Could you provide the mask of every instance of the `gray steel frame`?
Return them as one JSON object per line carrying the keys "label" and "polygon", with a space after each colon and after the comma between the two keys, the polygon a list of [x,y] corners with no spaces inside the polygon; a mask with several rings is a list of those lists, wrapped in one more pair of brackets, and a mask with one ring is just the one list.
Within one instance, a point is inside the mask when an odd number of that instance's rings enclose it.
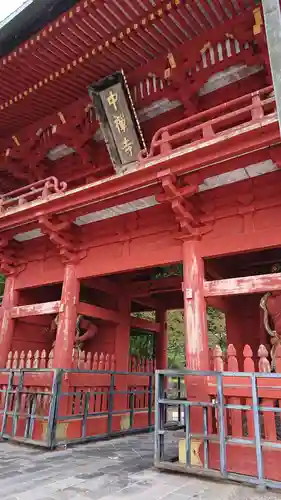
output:
{"label": "gray steel frame", "polygon": [[[73,420],[81,420],[82,424],[82,437],[65,441],[58,441],[54,435],[53,446],[54,447],[64,444],[76,444],[91,441],[95,441],[119,436],[144,432],[150,432],[154,430],[152,415],[153,411],[153,384],[154,374],[145,372],[121,372],[103,371],[77,370],[63,370],[63,373],[81,373],[85,374],[89,373],[104,374],[110,375],[110,390],[105,392],[101,390],[97,391],[93,390],[86,391],[64,392],[59,391],[58,398],[59,403],[63,397],[82,395],[82,393],[85,397],[83,414],[63,415],[56,414],[56,424],[61,421],[66,422]],[[143,377],[149,377],[149,383],[148,390],[137,390],[133,389],[125,391],[115,390],[115,384],[116,376],[123,376],[131,375]],[[147,410],[148,418],[148,426],[145,428],[133,428],[134,418],[136,414],[145,412],[143,409],[134,408],[134,395],[148,394],[148,406]],[[86,436],[86,424],[88,418],[103,417],[108,417],[107,433],[99,435]],[[89,413],[89,403],[90,395],[104,395],[108,396],[108,411]],[[130,417],[130,424],[128,429],[120,431],[112,431],[112,420],[114,415],[126,415],[129,413]],[[127,395],[129,399],[129,408],[122,410],[114,410],[114,396],[122,394]]]}
{"label": "gray steel frame", "polygon": [[[0,411],[2,418],[2,425],[0,431],[0,437],[9,440],[19,441],[51,449],[59,445],[73,444],[109,438],[120,435],[151,431],[154,429],[152,416],[153,410],[153,384],[154,374],[139,372],[122,372],[79,370],[45,369],[1,369],[0,374],[8,374],[8,384],[7,388],[0,389],[0,394],[4,394],[4,406]],[[110,375],[110,386],[109,391],[97,390],[90,390],[62,392],[62,385],[63,375],[68,373],[91,374],[102,374]],[[143,377],[149,377],[149,384],[147,389],[141,390],[116,391],[115,386],[116,376],[126,376],[131,375]],[[25,389],[25,374],[41,374],[53,373],[52,387],[50,391],[44,390],[34,392],[30,389]],[[82,421],[82,434],[80,438],[69,440],[57,439],[57,427],[60,422],[70,422],[71,420]],[[82,414],[60,415],[59,409],[63,398],[71,396],[81,396],[84,395],[84,405]],[[86,435],[87,418],[108,417],[108,425],[106,434],[89,436]],[[108,399],[108,411],[89,413],[89,407],[90,396],[101,395],[107,394]],[[114,415],[129,414],[130,420],[129,429],[118,432],[112,430],[112,420]],[[46,440],[38,441],[33,440],[34,421],[47,422]],[[50,396],[50,402],[48,415],[36,415],[36,404],[38,396]],[[124,410],[114,410],[114,397],[119,394],[126,394],[129,399],[129,408]],[[148,419],[147,427],[139,429],[133,427],[135,414],[147,411]],[[134,408],[134,396],[147,393],[148,399],[148,409]],[[18,421],[25,418],[25,426],[24,437],[17,437]],[[29,397],[30,401],[29,409],[23,412],[21,408],[21,399],[23,395]],[[8,433],[7,424],[9,416],[12,422],[12,430]]]}
{"label": "gray steel frame", "polygon": [[[281,388],[281,374],[267,373],[223,372],[183,371],[163,370],[156,372],[155,421],[154,462],[155,466],[160,469],[172,470],[211,477],[251,484],[263,489],[267,487],[281,489],[281,482],[266,479],[264,475],[263,456],[262,450],[266,447],[281,449],[281,443],[267,441],[261,438],[259,413],[268,411],[281,414],[281,408],[266,406],[259,407],[257,383],[257,379],[279,379]],[[215,402],[174,399],[167,397],[165,393],[166,381],[168,377],[179,379],[190,375],[195,376],[216,378],[217,392],[217,398]],[[166,408],[170,406],[184,407],[185,421],[186,457],[186,465],[179,464],[173,461],[168,461],[164,459],[165,437],[166,432],[165,425]],[[254,445],[256,453],[257,476],[242,475],[237,473],[227,472],[226,447],[227,443],[250,445]],[[252,410],[255,433],[255,439],[228,437],[225,432],[224,415],[226,409],[241,410]],[[223,377],[248,378],[251,384],[252,405],[226,404],[224,400],[223,387]],[[191,466],[191,438],[203,439],[204,462],[202,467]],[[203,434],[192,433],[190,427],[190,410],[193,406],[203,408]],[[209,468],[209,442],[218,442],[220,447],[220,471]],[[215,408],[218,412],[218,435],[208,434],[207,413],[209,408]]]}
{"label": "gray steel frame", "polygon": [[[2,419],[2,424],[0,432],[0,437],[6,439],[10,439],[43,446],[51,449],[52,445],[56,420],[57,398],[58,390],[61,379],[61,370],[49,369],[0,369],[1,374],[8,373],[8,385],[6,389],[0,389],[0,393],[5,394],[5,399],[4,408],[0,412]],[[26,374],[33,374],[38,373],[53,374],[53,379],[51,391],[42,390],[35,392],[24,388],[24,379]],[[46,441],[35,442],[32,437],[33,433],[35,420],[38,420],[47,422],[47,432]],[[38,396],[50,396],[50,402],[48,415],[36,415],[36,403]],[[26,419],[25,425],[24,438],[17,438],[17,433],[18,423],[20,418]],[[28,396],[30,400],[29,410],[23,413],[20,408],[22,395]],[[11,433],[8,432],[7,427],[8,416],[12,418],[12,428]],[[18,377],[18,383],[15,382],[16,377]],[[15,399],[11,405],[11,398]],[[8,409],[13,405],[13,410]]]}

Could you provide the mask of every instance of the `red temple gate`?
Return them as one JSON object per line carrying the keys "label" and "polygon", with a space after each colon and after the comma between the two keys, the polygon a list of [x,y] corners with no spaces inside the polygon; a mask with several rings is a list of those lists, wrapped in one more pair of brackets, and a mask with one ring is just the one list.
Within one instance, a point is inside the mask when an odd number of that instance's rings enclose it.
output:
{"label": "red temple gate", "polygon": [[[0,145],[1,151],[0,270],[6,277],[0,323],[0,359],[2,394],[2,435],[39,440],[48,421],[47,443],[53,443],[56,417],[65,440],[81,439],[152,426],[154,416],[152,394],[154,369],[167,369],[167,310],[184,309],[186,366],[192,370],[209,370],[211,363],[221,368],[220,352],[211,362],[209,354],[206,306],[218,307],[226,316],[227,342],[236,346],[238,367],[242,371],[244,344],[249,344],[255,355],[260,345],[269,344],[269,329],[264,328],[259,302],[265,291],[273,296],[281,290],[281,272],[271,274],[272,265],[281,262],[280,213],[280,170],[279,89],[268,19],[268,9],[250,0],[215,2],[195,1],[137,1],[133,5],[124,0],[102,4],[92,1],[74,0],[71,10],[55,11],[47,27],[42,17],[40,26],[23,22],[23,44],[17,44],[12,25],[0,61]],[[129,357],[131,329],[148,332],[154,337],[155,364],[147,360],[137,363]],[[202,377],[191,390],[193,401],[217,396]],[[273,413],[264,418],[264,434],[272,439]],[[241,432],[239,408],[229,421],[235,434]],[[100,101],[91,100],[87,88],[100,90]],[[88,325],[81,334],[76,321],[81,314]],[[234,351],[228,348],[228,364],[237,367]],[[234,391],[224,395],[235,400],[249,395]],[[173,277],[171,266],[182,264],[183,272]],[[264,350],[258,367],[269,369]],[[269,315],[278,338],[276,311]],[[135,313],[149,312],[154,319],[135,317]],[[275,349],[276,369],[279,374],[279,350]],[[273,387],[274,399],[279,400],[277,388]],[[265,390],[261,398],[273,400]],[[253,370],[248,349],[247,363]]]}

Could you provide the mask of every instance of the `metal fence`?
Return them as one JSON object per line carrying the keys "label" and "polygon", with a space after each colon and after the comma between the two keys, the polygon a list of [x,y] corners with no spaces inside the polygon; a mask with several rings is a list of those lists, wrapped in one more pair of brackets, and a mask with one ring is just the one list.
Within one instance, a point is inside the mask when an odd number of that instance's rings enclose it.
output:
{"label": "metal fence", "polygon": [[[271,415],[273,422],[280,419],[281,375],[269,373],[174,371],[156,371],[155,388],[155,453],[154,460],[156,468],[190,473],[197,475],[236,481],[256,485],[261,488],[281,488],[281,474],[278,470],[281,456],[281,445],[280,436],[273,441],[267,438],[267,434],[264,430],[264,421]],[[170,379],[177,380],[180,387],[180,379],[185,381],[186,392],[179,397],[166,391]],[[248,423],[248,431],[239,433],[231,432],[228,420],[229,414],[234,428],[237,416]],[[171,428],[166,422],[169,408],[176,408],[179,416],[177,420],[177,430],[173,429],[171,439]],[[201,401],[194,390],[197,384],[206,389]],[[244,454],[248,456],[255,464],[245,464]],[[179,450],[180,442],[184,445],[184,459]],[[240,400],[233,397],[238,390],[243,396]],[[197,458],[193,457],[195,440],[197,443]],[[171,456],[171,440],[175,446]],[[212,391],[208,390],[208,385],[212,385]],[[216,394],[210,398],[209,392]],[[170,446],[170,456],[166,451]],[[214,419],[216,423],[215,430],[213,423]],[[270,395],[265,399],[264,394]],[[252,432],[249,431],[252,424]]]}
{"label": "metal fence", "polygon": [[55,423],[55,418],[60,375],[57,370],[47,369],[38,370],[34,369],[1,369],[0,376],[0,401],[1,437],[5,439],[23,441],[27,443],[41,444],[49,448],[52,448],[52,434]]}
{"label": "metal fence", "polygon": [[36,369],[8,369],[0,371],[0,402],[1,434],[2,438],[46,447],[52,449],[59,445],[103,439],[125,434],[152,430],[154,422],[154,375],[150,373],[117,372],[84,370]]}

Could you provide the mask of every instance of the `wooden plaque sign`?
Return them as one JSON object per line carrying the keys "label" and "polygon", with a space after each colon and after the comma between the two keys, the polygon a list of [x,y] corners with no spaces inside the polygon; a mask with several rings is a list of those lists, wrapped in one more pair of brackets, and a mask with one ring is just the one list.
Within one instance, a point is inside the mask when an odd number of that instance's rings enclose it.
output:
{"label": "wooden plaque sign", "polygon": [[123,72],[121,71],[112,75],[89,87],[89,92],[94,104],[96,115],[100,123],[101,128],[112,162],[117,173],[127,170],[137,161],[139,152],[145,148],[145,145],[135,110],[132,101],[129,89]]}

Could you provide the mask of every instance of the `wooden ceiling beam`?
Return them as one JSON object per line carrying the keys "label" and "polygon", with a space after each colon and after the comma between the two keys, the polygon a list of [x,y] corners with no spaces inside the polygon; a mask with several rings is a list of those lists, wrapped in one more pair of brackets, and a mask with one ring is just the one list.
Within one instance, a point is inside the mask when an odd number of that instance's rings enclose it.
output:
{"label": "wooden ceiling beam", "polygon": [[[44,82],[46,78],[41,78],[42,86],[37,83],[25,90],[21,99],[17,95],[13,106],[11,108],[9,102],[14,100],[9,97],[9,101],[2,109],[0,115],[0,122],[4,116],[8,119],[7,126],[14,120],[18,119],[19,113],[24,116],[26,106],[25,101],[28,106],[29,119],[34,119],[34,114],[36,109],[40,111],[41,115],[47,113],[43,110],[44,102],[48,102],[48,98],[53,99],[56,106],[58,101],[65,102],[71,100],[72,96],[81,94],[87,86],[88,74],[91,74],[91,78],[98,78],[117,69],[111,65],[106,69],[102,70],[102,65],[110,51],[117,43],[121,43],[123,49],[123,40],[126,41],[126,48],[135,43],[135,32],[132,27],[137,26],[145,38],[146,31],[153,28],[153,23],[160,21],[166,16],[165,4],[159,1],[147,11],[144,16],[137,16],[125,27],[115,37],[113,32],[111,41],[111,34],[109,45],[105,43],[98,46],[95,50],[95,66],[101,65],[101,70],[94,77],[89,65],[91,57],[88,53],[88,57],[80,56],[74,64],[68,64],[70,67],[69,71],[60,71],[65,68],[54,67],[47,79],[51,85],[46,86]],[[217,25],[213,30],[209,30],[196,39],[179,45],[179,49],[174,50],[180,59],[180,53],[190,53],[190,47],[192,43],[192,52],[195,58],[194,61],[190,59],[187,61],[188,65],[195,63],[198,56],[197,51],[203,47],[207,40],[211,43],[213,39],[218,38],[218,32],[222,34],[234,28],[235,23],[237,24],[237,17],[223,24],[220,30]],[[146,63],[143,56],[138,64],[142,68],[137,72],[133,72],[135,76],[128,74],[128,78],[130,82],[137,81],[139,82],[141,78],[145,78],[150,72],[158,74],[163,78],[167,61],[167,52],[157,61],[153,60]],[[253,13],[249,11],[239,17],[239,23],[240,28],[246,24],[246,28],[251,27],[249,20]],[[131,52],[136,55],[138,53],[137,49],[132,46]],[[79,83],[75,77],[79,65]],[[64,86],[60,91],[60,82],[64,81]],[[81,87],[81,79],[86,78],[85,82]],[[182,7],[173,5],[174,10]],[[74,20],[67,19],[66,25]],[[143,53],[143,49],[139,48],[139,54]],[[196,44],[197,49],[194,53],[194,44]],[[158,13],[159,11],[163,12],[162,17]],[[117,57],[113,55],[113,63]],[[139,47],[146,47],[143,43]],[[8,62],[7,67],[12,63]],[[27,67],[32,66],[31,62]],[[44,93],[44,100],[41,99]],[[154,15],[154,19],[149,18]],[[113,38],[116,42],[112,42]]]}

